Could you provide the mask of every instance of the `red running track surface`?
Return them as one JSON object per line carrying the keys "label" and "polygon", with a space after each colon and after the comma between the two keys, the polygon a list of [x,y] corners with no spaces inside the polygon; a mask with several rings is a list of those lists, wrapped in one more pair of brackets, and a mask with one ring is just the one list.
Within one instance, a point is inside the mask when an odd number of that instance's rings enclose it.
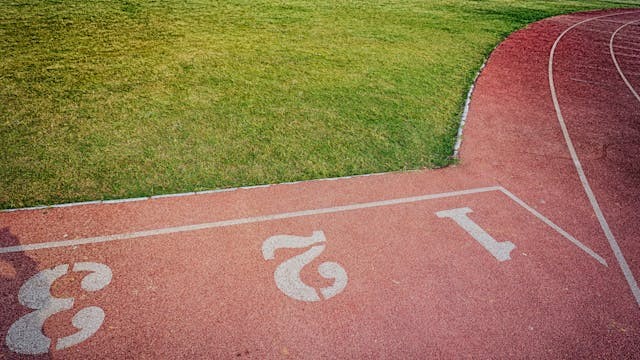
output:
{"label": "red running track surface", "polygon": [[[630,358],[640,355],[640,300],[634,292],[635,277],[640,273],[640,105],[640,9],[575,14],[543,20],[513,34],[494,51],[476,84],[465,130],[460,164],[446,169],[347,178],[111,204],[96,204],[0,213],[0,357],[72,359],[101,358],[411,358],[443,357]],[[571,155],[561,123],[576,153]],[[575,161],[579,161],[585,177],[581,180]]]}

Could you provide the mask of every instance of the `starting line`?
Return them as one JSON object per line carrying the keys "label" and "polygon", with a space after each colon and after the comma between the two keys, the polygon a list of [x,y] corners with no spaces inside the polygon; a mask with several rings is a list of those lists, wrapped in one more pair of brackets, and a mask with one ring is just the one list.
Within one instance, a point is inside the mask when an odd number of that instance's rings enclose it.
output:
{"label": "starting line", "polygon": [[[0,254],[39,250],[45,249],[102,243],[170,234],[255,223],[308,216],[334,213],[410,203],[490,192],[500,192],[505,195],[572,243],[604,266],[608,266],[605,259],[563,229],[502,186],[492,186],[456,191],[402,198],[315,209],[227,220],[183,226],[161,228],[135,232],[68,240],[64,240],[32,244],[19,245],[0,248]],[[462,228],[466,227],[458,221],[456,217],[444,214],[439,214],[443,217],[452,217]]]}
{"label": "starting line", "polygon": [[[19,304],[31,311],[13,321],[7,331],[5,342],[8,349],[17,354],[34,355],[63,350],[85,342],[91,338],[103,327],[108,309],[105,302],[76,304],[76,297],[57,297],[52,289],[57,280],[71,273],[83,273],[82,281],[77,285],[86,293],[101,292],[110,284],[113,277],[112,268],[104,262],[83,261],[74,263],[63,260],[52,267],[42,270],[25,281],[19,289],[17,296]],[[502,186],[492,186],[440,193],[378,201],[236,219],[104,236],[23,245],[0,248],[0,252],[5,254],[28,251],[111,242],[121,240],[146,238],[158,235],[170,234],[301,217],[391,206],[487,193],[501,193],[603,265],[608,266],[602,257]],[[327,238],[322,230],[314,230],[311,236],[288,235],[282,234],[270,236],[263,241],[261,249],[264,260],[277,263],[276,254],[280,249],[307,249],[301,253],[279,263],[272,275],[277,289],[291,299],[303,302],[317,302],[327,300],[343,292],[349,282],[348,270],[339,262],[325,261],[317,266],[317,272],[322,278],[333,281],[329,286],[314,286],[306,281],[302,274],[304,268],[318,258],[326,250]],[[435,212],[438,218],[450,220],[469,235],[500,263],[511,260],[511,252],[517,247],[511,241],[498,241],[481,226],[467,215],[474,211],[469,207],[459,205]],[[46,332],[45,322],[65,324],[65,320],[52,320],[59,314],[79,308],[71,319],[67,319],[78,331],[60,338]]]}

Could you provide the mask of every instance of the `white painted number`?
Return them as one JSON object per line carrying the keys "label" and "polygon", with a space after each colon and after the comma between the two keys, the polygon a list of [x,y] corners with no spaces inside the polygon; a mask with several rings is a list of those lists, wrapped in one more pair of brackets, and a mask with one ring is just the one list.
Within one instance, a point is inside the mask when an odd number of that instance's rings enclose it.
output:
{"label": "white painted number", "polygon": [[459,208],[437,212],[436,215],[441,218],[450,218],[453,220],[478,242],[499,261],[503,261],[510,260],[510,253],[515,247],[515,245],[509,241],[501,242],[496,241],[493,237],[467,216],[466,214],[473,212],[470,208]]}
{"label": "white painted number", "polygon": [[[50,316],[59,312],[72,309],[74,304],[74,298],[55,298],[50,294],[51,287],[56,280],[68,273],[69,264],[62,264],[51,269],[43,270],[26,281],[20,289],[18,295],[18,299],[21,304],[35,311],[25,315],[12,324],[7,333],[6,342],[8,348],[17,353],[33,355],[47,353],[51,345],[51,339],[43,334],[43,325]],[[79,331],[71,335],[58,339],[55,349],[59,350],[67,348],[85,341],[99,329],[105,319],[105,313],[100,307],[92,306],[79,310],[72,319],[72,323]],[[96,291],[102,289],[110,283],[112,276],[110,268],[103,264],[91,262],[82,262],[74,264],[73,272],[91,272],[82,279],[81,288],[87,291]]]}
{"label": "white painted number", "polygon": [[[301,280],[300,275],[302,268],[310,263],[324,251],[325,244],[313,246],[305,252],[299,255],[285,261],[276,268],[274,275],[276,286],[285,294],[293,299],[310,302],[321,300],[315,288],[308,286]],[[314,231],[311,237],[305,237],[289,235],[279,235],[268,238],[262,245],[262,252],[265,260],[270,260],[274,259],[276,250],[283,248],[305,248],[315,244],[322,243],[326,241],[323,231]],[[347,284],[348,279],[347,274],[343,267],[334,262],[324,262],[318,266],[318,273],[323,277],[327,279],[334,279],[333,285],[326,287],[320,289],[320,293],[324,299],[328,299],[338,294],[343,291]]]}

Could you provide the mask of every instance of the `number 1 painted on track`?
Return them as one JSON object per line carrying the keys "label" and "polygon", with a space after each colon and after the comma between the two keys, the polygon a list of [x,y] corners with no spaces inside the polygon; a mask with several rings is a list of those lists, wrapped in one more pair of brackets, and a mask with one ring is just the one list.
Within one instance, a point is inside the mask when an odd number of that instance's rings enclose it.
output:
{"label": "number 1 painted on track", "polygon": [[501,242],[497,241],[476,223],[467,216],[467,214],[473,212],[470,208],[459,208],[455,209],[447,210],[437,212],[436,215],[441,218],[450,218],[456,222],[461,227],[477,241],[500,262],[510,260],[510,252],[515,249],[515,245],[509,241]]}

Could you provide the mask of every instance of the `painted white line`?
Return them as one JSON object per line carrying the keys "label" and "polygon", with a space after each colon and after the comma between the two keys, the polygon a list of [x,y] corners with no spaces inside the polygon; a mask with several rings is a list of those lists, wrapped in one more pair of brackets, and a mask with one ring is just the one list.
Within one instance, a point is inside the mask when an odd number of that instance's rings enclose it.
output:
{"label": "painted white line", "polygon": [[22,245],[0,248],[0,254],[25,251],[92,244],[114,241],[168,234],[245,224],[299,217],[347,211],[422,201],[443,198],[473,194],[499,190],[499,186],[482,188],[405,198],[396,199],[357,204],[292,212],[245,218],[227,220],[214,222],[157,229],[136,232],[79,239],[55,241],[43,243]]}
{"label": "painted white line", "polygon": [[438,199],[498,191],[506,195],[514,201],[586,253],[605,266],[607,266],[606,261],[599,255],[521,200],[501,186],[494,186],[434,194],[355,204],[326,208],[322,208],[276,214],[228,220],[199,224],[162,228],[136,232],[60,241],[20,245],[0,248],[0,254],[64,247],[103,243],[131,239],[186,232],[223,227],[262,222],[292,218],[325,214],[403,204]]}
{"label": "painted white line", "polygon": [[620,248],[607,222],[596,198],[590,186],[571,139],[560,108],[555,86],[553,72],[553,62],[556,49],[558,45],[564,36],[573,29],[583,24],[596,19],[608,17],[640,13],[640,11],[633,11],[614,14],[609,14],[583,20],[572,25],[559,35],[553,45],[549,55],[548,72],[549,82],[552,99],[558,120],[561,127],[564,138],[581,182],[602,229],[616,258],[634,297],[638,305],[640,305],[640,290],[632,272],[628,265]]}
{"label": "painted white line", "polygon": [[504,188],[501,188],[501,191],[510,198],[528,211],[550,227],[559,233],[579,248],[591,256],[599,262],[605,266],[608,266],[606,260],[564,230],[530,206],[510,192]]}
{"label": "painted white line", "polygon": [[[617,34],[623,29],[628,26],[632,24],[640,23],[640,20],[636,20],[627,23],[618,28],[612,35],[609,43],[610,53],[613,60],[615,66],[619,74],[629,89],[638,101],[640,102],[640,97],[636,91],[623,72],[616,57],[616,54],[614,50],[614,41]],[[633,57],[640,57],[640,55],[637,55]],[[640,48],[636,48],[636,50],[640,50]]]}
{"label": "painted white line", "polygon": [[421,201],[480,193],[499,190],[499,186],[482,188],[405,198],[355,204],[349,205],[292,212],[245,218],[235,219],[206,223],[164,228],[128,233],[69,240],[65,240],[33,244],[20,245],[0,248],[0,254],[25,251],[92,244],[137,238],[168,234],[245,224],[299,217],[362,209]]}

